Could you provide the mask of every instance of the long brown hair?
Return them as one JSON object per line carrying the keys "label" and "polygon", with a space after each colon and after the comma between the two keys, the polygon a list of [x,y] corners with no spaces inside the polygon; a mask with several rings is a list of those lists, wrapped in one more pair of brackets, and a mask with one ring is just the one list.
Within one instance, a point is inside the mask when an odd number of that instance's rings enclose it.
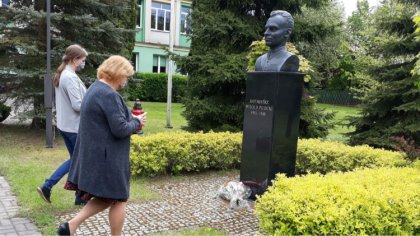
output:
{"label": "long brown hair", "polygon": [[63,56],[61,65],[57,68],[53,82],[54,86],[57,87],[59,86],[60,77],[62,72],[69,63],[75,59],[77,59],[88,56],[87,52],[84,48],[79,45],[75,44],[74,44],[72,45],[71,45],[66,48],[64,56]]}

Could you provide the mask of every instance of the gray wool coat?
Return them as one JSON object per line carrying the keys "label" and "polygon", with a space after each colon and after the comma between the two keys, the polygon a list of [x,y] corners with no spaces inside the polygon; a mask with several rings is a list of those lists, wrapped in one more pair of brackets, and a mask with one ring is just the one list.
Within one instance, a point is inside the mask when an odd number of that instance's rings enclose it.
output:
{"label": "gray wool coat", "polygon": [[78,185],[78,189],[92,194],[98,197],[113,199],[128,199],[129,195],[130,167],[129,160],[130,136],[136,129],[139,126],[140,122],[132,117],[121,96],[114,90],[106,84],[97,80],[90,87],[87,91],[81,105],[79,132],[74,151],[71,161],[71,165],[68,177],[68,181]]}

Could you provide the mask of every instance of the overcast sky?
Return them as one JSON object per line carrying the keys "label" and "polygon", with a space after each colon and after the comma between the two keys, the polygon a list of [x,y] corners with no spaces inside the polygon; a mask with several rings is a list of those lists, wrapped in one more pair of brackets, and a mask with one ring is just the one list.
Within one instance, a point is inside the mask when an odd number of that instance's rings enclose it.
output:
{"label": "overcast sky", "polygon": [[[343,3],[345,10],[346,17],[350,16],[353,11],[356,10],[357,6],[357,0],[341,0]],[[380,0],[368,0],[369,4],[370,7],[377,6],[379,4]]]}

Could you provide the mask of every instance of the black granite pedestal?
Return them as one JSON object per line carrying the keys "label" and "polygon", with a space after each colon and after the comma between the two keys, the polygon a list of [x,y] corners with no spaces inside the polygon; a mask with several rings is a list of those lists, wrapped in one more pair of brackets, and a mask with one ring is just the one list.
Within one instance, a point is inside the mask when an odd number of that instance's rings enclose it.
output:
{"label": "black granite pedestal", "polygon": [[299,73],[277,72],[252,72],[248,74],[246,85],[246,93],[242,149],[240,179],[245,185],[250,186],[253,191],[253,197],[257,194],[262,194],[274,178],[277,173],[284,173],[289,177],[294,176],[300,115],[300,107],[303,88],[303,80],[304,74]]}

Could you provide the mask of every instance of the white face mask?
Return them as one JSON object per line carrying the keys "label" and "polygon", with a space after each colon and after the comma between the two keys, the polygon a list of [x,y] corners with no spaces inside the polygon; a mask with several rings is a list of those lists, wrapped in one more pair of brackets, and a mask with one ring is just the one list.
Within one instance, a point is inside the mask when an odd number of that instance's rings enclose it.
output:
{"label": "white face mask", "polygon": [[85,65],[85,61],[81,61],[83,62],[81,63],[77,66],[77,70],[79,71],[83,69],[84,69]]}

